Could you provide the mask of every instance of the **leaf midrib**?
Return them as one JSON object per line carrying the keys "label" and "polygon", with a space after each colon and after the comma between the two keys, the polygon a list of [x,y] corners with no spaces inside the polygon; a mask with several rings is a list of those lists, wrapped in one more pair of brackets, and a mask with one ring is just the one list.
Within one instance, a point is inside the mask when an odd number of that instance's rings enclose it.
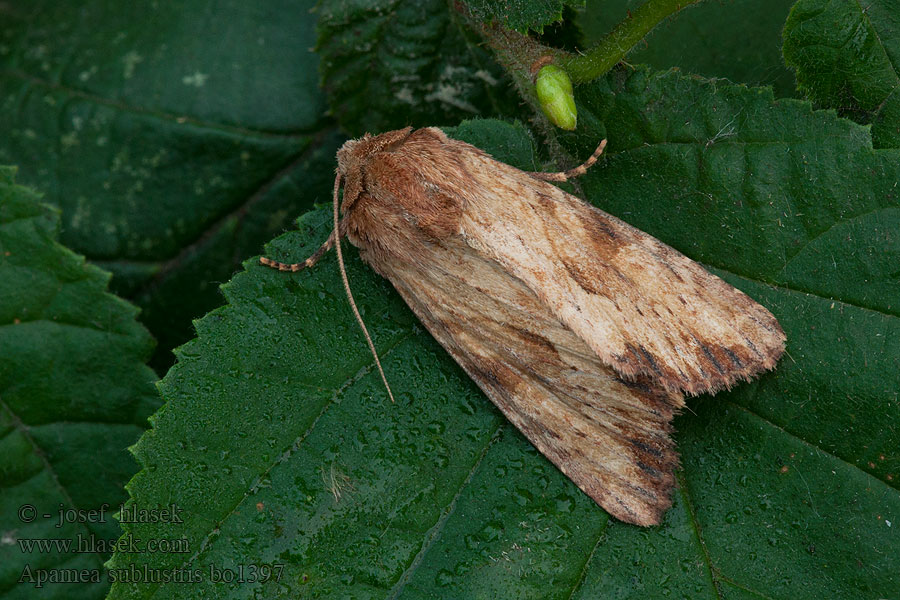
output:
{"label": "leaf midrib", "polygon": [[704,561],[709,579],[715,593],[716,600],[722,600],[722,593],[719,585],[718,570],[713,565],[713,561],[703,537],[701,524],[693,504],[687,482],[681,471],[675,472],[678,483],[678,488],[681,492],[687,515],[696,541],[701,551],[701,555]]}

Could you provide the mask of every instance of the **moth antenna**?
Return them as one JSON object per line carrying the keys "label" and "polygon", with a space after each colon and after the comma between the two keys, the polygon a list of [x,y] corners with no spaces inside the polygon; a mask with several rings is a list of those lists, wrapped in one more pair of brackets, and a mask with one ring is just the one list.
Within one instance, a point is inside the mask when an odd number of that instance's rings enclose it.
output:
{"label": "moth antenna", "polygon": [[333,197],[334,230],[332,234],[334,238],[334,244],[337,254],[339,267],[345,289],[350,305],[357,320],[362,330],[390,399],[392,403],[395,402],[392,392],[385,375],[372,339],[358,310],[351,291],[342,255],[339,232],[342,224],[339,219],[338,198],[340,183],[340,173],[336,176]]}
{"label": "moth antenna", "polygon": [[584,175],[591,166],[594,165],[606,147],[607,141],[605,138],[600,143],[592,155],[581,165],[567,171],[550,173],[540,172],[527,172],[531,176],[541,180],[555,182],[566,182],[568,179]]}
{"label": "moth antenna", "polygon": [[[335,234],[333,230],[326,240],[313,254],[303,261],[296,263],[284,263],[264,257],[260,257],[260,264],[282,271],[291,272],[297,272],[312,267],[334,246]],[[346,235],[346,221],[341,221],[339,231],[340,236]]]}

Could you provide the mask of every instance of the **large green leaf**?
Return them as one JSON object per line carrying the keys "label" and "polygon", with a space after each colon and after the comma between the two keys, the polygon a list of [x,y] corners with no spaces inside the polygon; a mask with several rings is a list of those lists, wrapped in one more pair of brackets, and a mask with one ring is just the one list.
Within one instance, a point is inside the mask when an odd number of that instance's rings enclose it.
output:
{"label": "large green leaf", "polygon": [[[581,130],[561,142],[584,158],[603,135],[609,138],[609,156],[580,183],[591,200],[697,258],[773,310],[788,335],[788,352],[775,372],[716,397],[694,400],[676,423],[683,464],[674,506],[661,526],[645,530],[611,520],[507,423],[415,320],[386,282],[370,272],[348,247],[350,280],[398,401],[389,402],[344,297],[333,255],[310,271],[288,275],[257,266],[254,259],[224,289],[229,303],[198,322],[198,338],[185,346],[160,388],[168,403],[134,450],[144,469],[129,486],[135,506],[179,503],[186,523],[127,526],[136,537],[184,536],[191,545],[188,555],[114,555],[112,568],[234,569],[260,563],[284,565],[279,582],[183,585],[115,585],[110,598],[251,597],[458,598],[735,597],[808,598],[890,597],[898,588],[900,446],[896,390],[900,384],[896,271],[866,255],[897,251],[892,228],[900,211],[891,192],[900,175],[898,152],[872,149],[866,129],[797,101],[774,101],[771,92],[640,70],[620,72],[581,90]],[[462,125],[451,134],[477,142],[500,159],[530,170],[536,163],[528,134],[520,127],[486,120]],[[331,213],[324,208],[301,219],[300,230],[276,239],[266,251],[277,259],[300,260],[328,237]]]}
{"label": "large green leaf", "polygon": [[318,50],[322,57],[322,82],[332,110],[345,130],[356,136],[412,125],[417,126],[451,124],[463,119],[485,114],[509,114],[517,106],[508,78],[473,33],[465,27],[463,16],[443,0],[362,0],[354,2],[339,0],[323,0],[319,5]]}
{"label": "large green leaf", "polygon": [[[69,542],[74,550],[78,539],[84,540],[85,548],[117,538],[122,533],[112,514],[126,497],[124,486],[138,467],[128,450],[146,426],[148,417],[159,405],[154,373],[144,364],[154,345],[146,330],[135,321],[137,309],[105,291],[110,276],[57,243],[59,216],[30,189],[13,184],[13,169],[0,166],[0,596],[6,598],[103,598],[109,586],[103,566],[110,552],[73,552],[27,546],[35,539],[38,543]],[[65,569],[87,570],[99,583],[38,584]],[[59,521],[60,510],[100,511],[106,503],[105,514],[96,513],[94,521]]]}
{"label": "large green leaf", "polygon": [[47,201],[62,209],[62,242],[114,273],[113,288],[142,306],[142,317],[161,344],[156,366],[167,366],[170,349],[193,336],[191,320],[222,303],[217,284],[229,278],[243,257],[259,251],[261,243],[288,226],[298,213],[329,196],[331,163],[340,137],[323,117],[325,97],[317,88],[317,56],[309,50],[315,43],[315,22],[309,13],[314,0],[284,0],[262,4],[231,0],[221,2],[80,0],[72,2],[39,1],[5,3],[0,8],[0,161],[21,165],[20,179],[42,191]]}
{"label": "large green leaf", "polygon": [[844,114],[862,123],[871,123],[873,142],[876,147],[900,147],[900,16],[900,3],[896,0],[875,0],[862,3],[855,0],[799,0],[792,9],[784,30],[784,54],[787,64],[795,68],[799,88],[820,106],[836,108]]}
{"label": "large green leaf", "polygon": [[[686,8],[662,24],[628,54],[627,61],[634,63],[647,63],[659,69],[675,68],[709,77],[724,77],[734,82],[752,85],[772,85],[777,96],[794,96],[794,76],[784,65],[781,52],[781,32],[793,0],[729,0],[725,2],[706,1]],[[631,11],[647,0],[605,0],[601,2],[590,2],[576,20],[584,33],[584,46],[589,47],[597,42]]]}

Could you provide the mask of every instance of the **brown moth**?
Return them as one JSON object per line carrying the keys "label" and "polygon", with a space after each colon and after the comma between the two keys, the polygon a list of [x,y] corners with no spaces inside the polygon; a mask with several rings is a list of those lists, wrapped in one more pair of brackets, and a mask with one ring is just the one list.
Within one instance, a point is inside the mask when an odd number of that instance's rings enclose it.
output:
{"label": "brown moth", "polygon": [[[304,263],[284,264],[262,257],[262,264],[293,272],[312,265],[334,244],[346,236],[359,250],[362,259],[391,282],[423,324],[515,426],[593,500],[618,519],[640,525],[658,524],[669,505],[678,459],[671,436],[673,415],[684,405],[683,395],[715,392],[774,367],[784,350],[785,336],[771,312],[664,243],[548,183],[583,174],[603,150],[605,141],[584,165],[564,173],[528,173],[499,162],[467,143],[450,139],[438,128],[408,128],[346,142],[337,154],[338,166],[334,192],[335,229],[324,245]],[[338,191],[343,179],[342,218],[338,219]]]}

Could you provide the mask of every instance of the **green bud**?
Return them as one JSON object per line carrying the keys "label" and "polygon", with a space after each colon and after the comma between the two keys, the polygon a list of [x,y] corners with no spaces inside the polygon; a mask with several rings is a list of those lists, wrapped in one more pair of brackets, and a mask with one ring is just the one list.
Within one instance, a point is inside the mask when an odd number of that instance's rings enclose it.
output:
{"label": "green bud", "polygon": [[574,130],[576,126],[577,114],[571,81],[567,73],[559,67],[554,65],[547,65],[542,67],[538,73],[535,84],[537,96],[543,111],[553,124],[565,130]]}

